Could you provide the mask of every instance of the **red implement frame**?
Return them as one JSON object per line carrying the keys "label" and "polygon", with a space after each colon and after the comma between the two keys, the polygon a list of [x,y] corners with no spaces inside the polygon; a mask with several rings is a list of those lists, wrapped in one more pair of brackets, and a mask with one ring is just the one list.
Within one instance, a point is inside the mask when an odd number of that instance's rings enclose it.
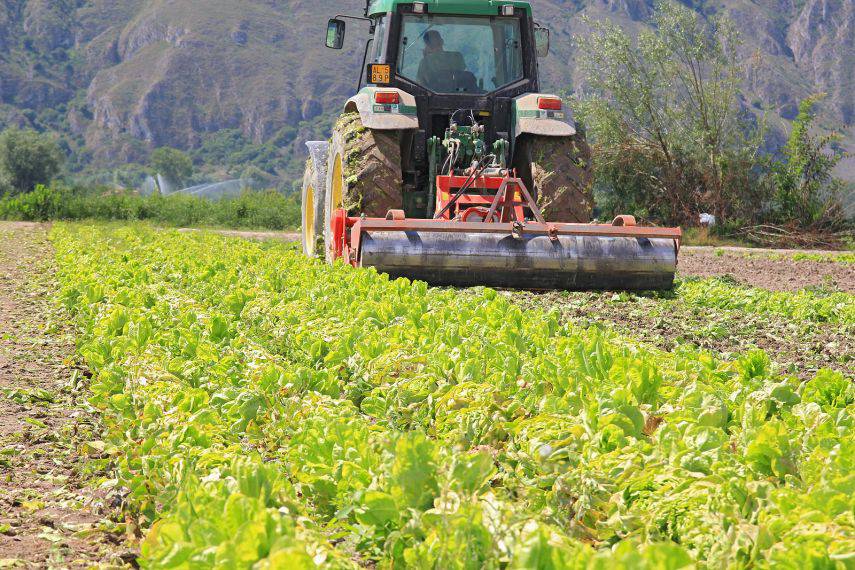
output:
{"label": "red implement frame", "polygon": [[[403,210],[390,210],[385,219],[348,216],[345,209],[336,210],[331,221],[333,257],[337,259],[342,258],[352,265],[359,266],[360,241],[365,232],[446,232],[469,233],[499,233],[521,238],[525,235],[544,235],[555,241],[560,236],[577,236],[626,238],[673,239],[679,249],[682,233],[681,228],[638,227],[633,216],[619,216],[610,224],[597,224],[550,223],[545,221],[539,209],[522,180],[509,174],[503,177],[477,177],[468,188],[476,190],[496,190],[493,194],[482,193],[474,194],[459,193],[469,179],[455,176],[437,176],[437,217],[433,219],[406,219]],[[460,221],[468,209],[485,210],[484,221]],[[524,210],[527,206],[536,221],[524,221]],[[457,188],[458,194],[453,193],[451,188]]]}
{"label": "red implement frame", "polygon": [[[469,178],[464,176],[437,176],[437,184],[436,211],[441,213],[440,219],[451,220],[464,216],[467,210],[474,207],[491,207],[498,194],[503,196],[497,212],[500,221],[511,221],[512,217],[517,220],[524,220],[524,207],[529,204],[524,200],[517,182],[521,184],[521,180],[515,178],[480,176],[473,179],[467,190],[476,192],[464,193],[454,199],[457,191],[465,186]],[[508,199],[506,192],[513,192]],[[450,209],[445,207],[451,205]]]}

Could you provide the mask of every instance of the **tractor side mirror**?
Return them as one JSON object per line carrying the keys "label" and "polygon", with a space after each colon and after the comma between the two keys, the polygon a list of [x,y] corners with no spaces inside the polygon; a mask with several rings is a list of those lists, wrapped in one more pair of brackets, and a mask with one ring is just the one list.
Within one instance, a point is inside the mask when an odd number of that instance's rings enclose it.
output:
{"label": "tractor side mirror", "polygon": [[550,29],[543,27],[536,27],[534,31],[535,40],[537,56],[540,58],[544,58],[549,54],[550,46]]}
{"label": "tractor side mirror", "polygon": [[333,49],[342,49],[344,42],[346,27],[346,23],[340,19],[329,19],[326,38],[326,47]]}

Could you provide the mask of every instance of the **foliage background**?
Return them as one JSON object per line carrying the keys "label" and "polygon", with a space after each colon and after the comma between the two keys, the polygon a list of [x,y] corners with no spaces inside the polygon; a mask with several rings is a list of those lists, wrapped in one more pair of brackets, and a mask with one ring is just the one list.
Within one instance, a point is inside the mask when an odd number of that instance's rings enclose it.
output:
{"label": "foliage background", "polygon": [[80,187],[38,186],[34,191],[23,195],[0,197],[0,219],[30,221],[71,220],[149,221],[162,226],[181,227],[195,227],[199,226],[243,229],[293,230],[300,227],[300,206],[295,197],[289,197],[275,191],[246,192],[237,197],[212,200],[181,194],[164,196],[157,194],[146,197],[133,193],[96,190]]}
{"label": "foliage background", "polygon": [[[299,182],[305,155],[304,140],[326,137],[334,114],[355,88],[367,30],[360,24],[349,25],[345,51],[326,50],[322,44],[326,21],[335,12],[358,14],[364,6],[364,0],[343,0],[339,2],[242,0],[83,0],[53,3],[46,0],[8,0],[0,3],[0,128],[12,125],[61,132],[61,145],[70,157],[69,168],[81,182],[108,183],[134,169],[124,164],[148,165],[151,150],[165,145],[191,152],[198,176],[220,179],[238,177],[249,163],[275,180],[267,185],[292,190]],[[786,141],[789,122],[797,116],[799,101],[818,91],[829,95],[818,107],[817,127],[832,127],[845,135],[839,144],[852,149],[854,93],[851,35],[855,20],[852,0],[791,2],[783,0],[695,0],[684,4],[707,19],[729,15],[745,39],[738,53],[744,63],[745,94],[739,101],[740,110],[754,114],[769,109],[770,149],[780,148]],[[580,57],[572,38],[589,30],[582,17],[620,24],[633,36],[652,27],[653,0],[533,0],[538,21],[553,29],[552,55],[540,62],[545,91],[585,90]],[[855,162],[850,158],[838,168],[848,180],[855,180]]]}
{"label": "foliage background", "polygon": [[816,105],[825,95],[814,95],[804,100],[780,159],[763,153],[769,133],[765,120],[743,110],[740,105],[745,64],[738,54],[743,41],[732,20],[726,17],[701,19],[693,10],[667,0],[657,3],[652,19],[654,30],[643,30],[635,37],[608,21],[588,21],[590,32],[576,38],[589,90],[575,104],[594,146],[598,206],[609,215],[630,212],[653,221],[690,226],[697,225],[701,213],[712,213],[720,226],[733,227],[763,223],[788,224],[805,230],[841,228],[844,216],[838,200],[843,186],[831,173],[845,155],[832,145],[840,135],[815,136]]}

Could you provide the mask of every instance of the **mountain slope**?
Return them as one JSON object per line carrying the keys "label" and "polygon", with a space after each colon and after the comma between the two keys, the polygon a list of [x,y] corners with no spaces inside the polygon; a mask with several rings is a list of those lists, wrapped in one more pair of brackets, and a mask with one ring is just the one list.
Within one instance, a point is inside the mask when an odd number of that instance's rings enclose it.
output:
{"label": "mountain slope", "polygon": [[[194,150],[224,128],[239,134],[247,148],[266,143],[275,147],[282,174],[303,159],[302,140],[321,134],[346,97],[354,90],[360,66],[362,29],[358,23],[350,25],[346,51],[327,51],[322,45],[326,19],[335,12],[359,13],[363,2],[356,0],[329,3],[301,0],[0,0],[0,125],[17,124],[58,130],[66,134],[68,147],[78,156],[77,168],[110,166],[128,161],[144,161],[152,148],[167,145]],[[851,132],[855,113],[855,60],[855,0],[713,0],[696,3],[696,9],[708,16],[728,14],[743,32],[746,67],[746,106],[774,109],[772,124],[779,127],[778,142],[785,128],[776,118],[792,119],[800,99],[819,90],[830,94],[823,104],[824,125]],[[562,90],[582,87],[575,65],[572,35],[586,32],[582,18],[608,18],[634,31],[645,27],[652,12],[652,0],[534,0],[537,18],[553,29],[553,53],[542,64],[545,89]]]}

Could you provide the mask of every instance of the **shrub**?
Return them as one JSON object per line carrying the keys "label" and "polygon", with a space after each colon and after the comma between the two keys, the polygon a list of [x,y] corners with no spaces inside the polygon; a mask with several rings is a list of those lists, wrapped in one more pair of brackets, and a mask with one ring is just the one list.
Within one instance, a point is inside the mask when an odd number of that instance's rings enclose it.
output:
{"label": "shrub", "polygon": [[192,176],[193,172],[193,162],[187,154],[177,149],[169,147],[162,147],[155,150],[151,156],[151,165],[155,172],[161,175],[172,184],[180,185]]}
{"label": "shrub", "polygon": [[62,194],[42,185],[37,185],[33,191],[13,196],[7,196],[0,200],[0,218],[7,219],[29,221],[44,221],[53,219],[61,214],[63,198]]}
{"label": "shrub", "polygon": [[51,136],[30,130],[11,128],[0,134],[0,193],[15,194],[30,192],[40,184],[48,184],[60,172],[65,158],[56,142]]}
{"label": "shrub", "polygon": [[811,136],[810,132],[815,118],[814,110],[816,103],[825,95],[819,94],[802,101],[787,144],[784,148],[784,160],[775,162],[772,169],[775,189],[772,211],[772,221],[776,223],[792,224],[805,229],[834,229],[844,222],[839,198],[843,188],[843,182],[833,178],[832,172],[844,155],[832,148],[832,143],[840,138],[837,134],[830,134],[818,137]]}
{"label": "shrub", "polygon": [[762,129],[750,126],[741,113],[738,102],[741,73],[737,51],[739,39],[732,22],[724,18],[708,22],[686,7],[664,2],[656,6],[654,31],[641,32],[636,40],[615,25],[605,22],[591,23],[593,33],[577,39],[581,50],[580,63],[592,92],[579,103],[580,117],[589,129],[594,143],[599,205],[605,214],[636,213],[665,222],[695,225],[701,212],[712,212],[721,223],[744,213],[759,211],[764,195],[757,183],[763,173],[758,161]]}

